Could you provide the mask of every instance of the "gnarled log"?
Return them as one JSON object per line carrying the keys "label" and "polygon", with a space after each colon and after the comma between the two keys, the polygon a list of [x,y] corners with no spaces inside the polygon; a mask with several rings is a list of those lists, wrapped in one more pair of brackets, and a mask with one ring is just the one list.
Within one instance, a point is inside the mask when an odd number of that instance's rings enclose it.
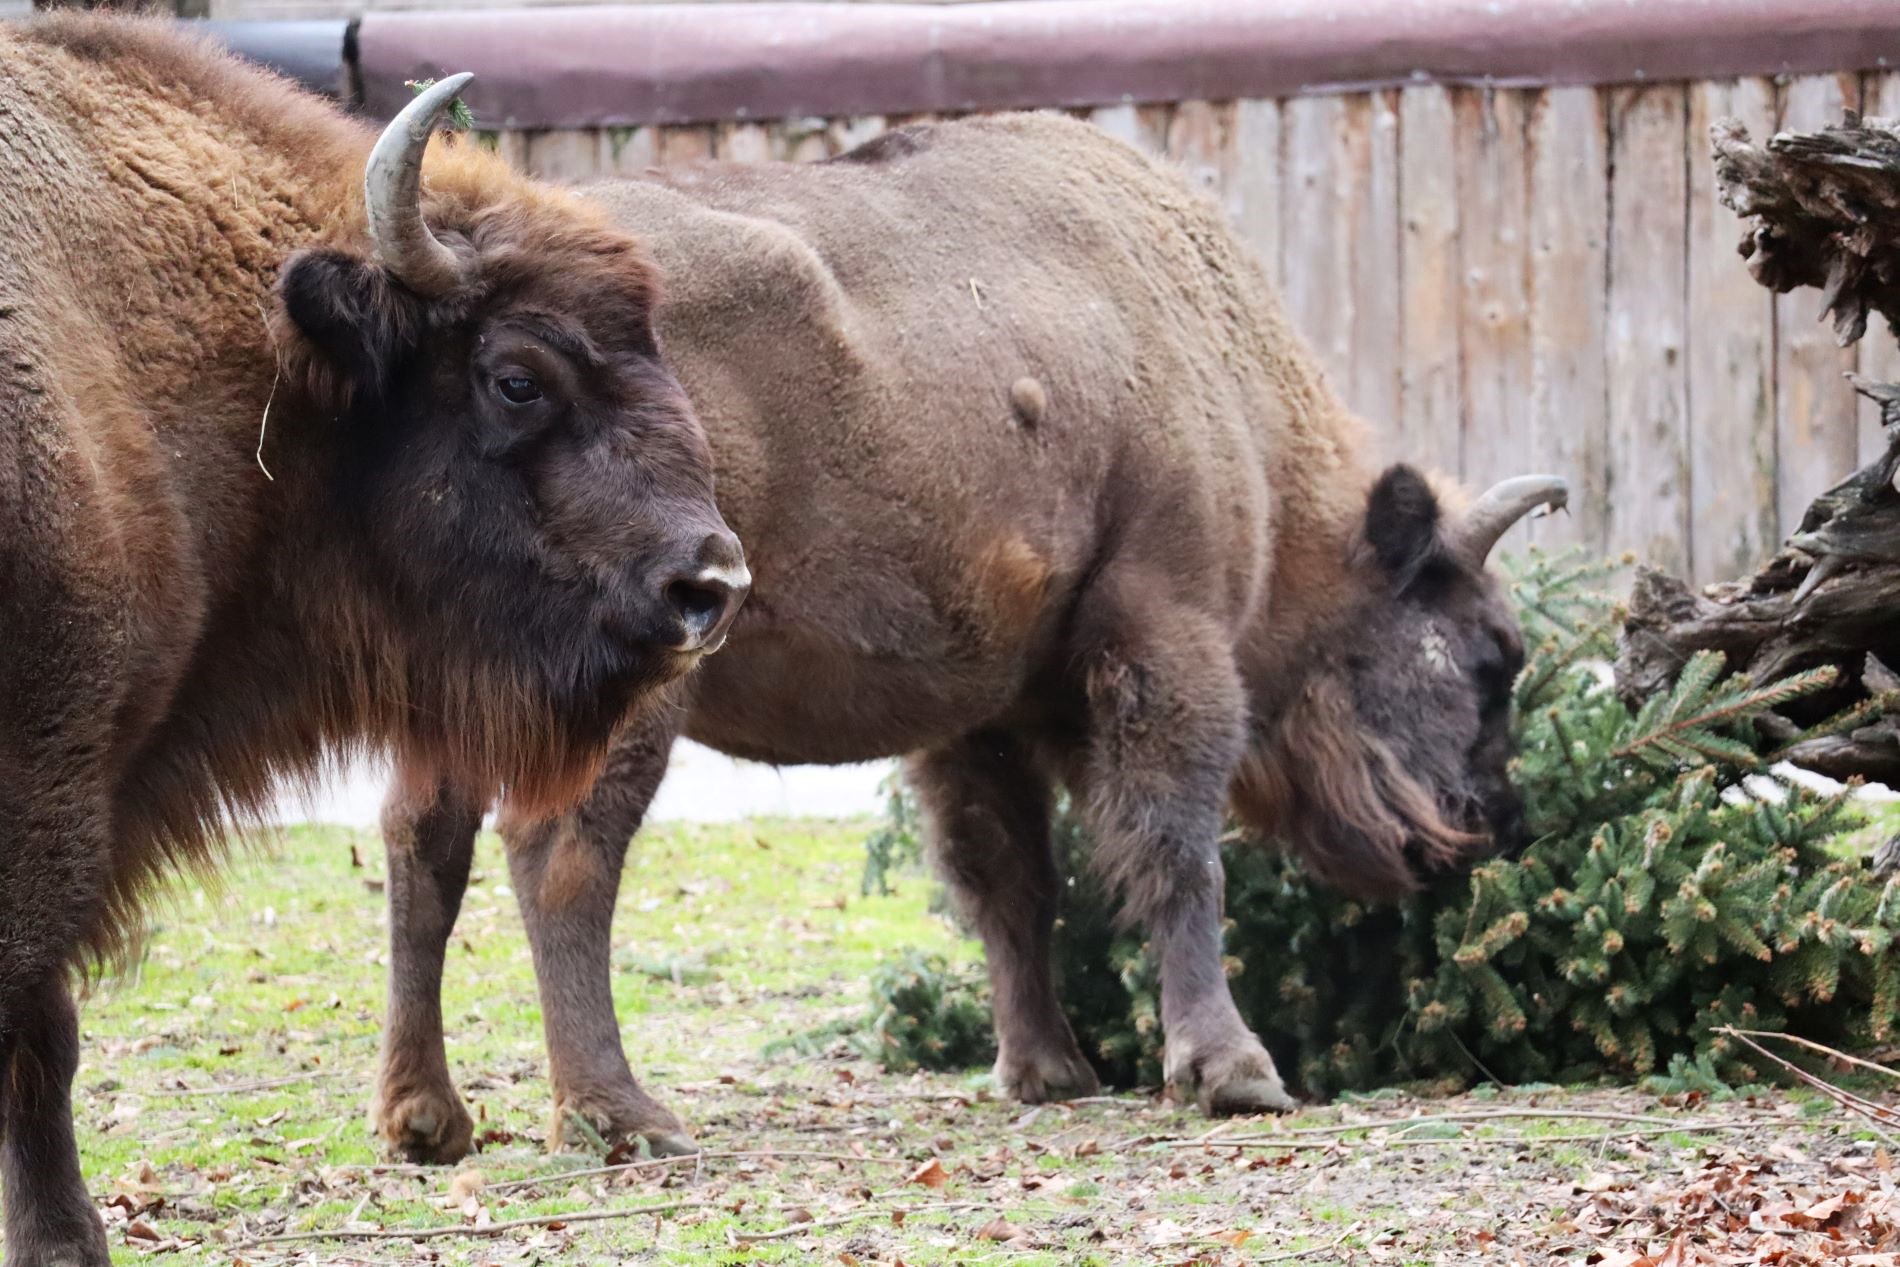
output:
{"label": "gnarled log", "polygon": [[1758,281],[1781,294],[1800,286],[1820,287],[1842,347],[1861,337],[1870,310],[1886,316],[1891,330],[1900,306],[1900,126],[1896,121],[1867,118],[1849,111],[1842,125],[1811,133],[1779,133],[1762,146],[1753,145],[1745,128],[1735,119],[1721,119],[1711,129],[1721,201],[1752,222],[1739,248]]}
{"label": "gnarled log", "polygon": [[1792,744],[1780,754],[1797,764],[1837,779],[1856,776],[1900,786],[1900,677],[1886,666],[1900,663],[1900,494],[1893,481],[1900,458],[1900,423],[1888,427],[1889,446],[1881,456],[1814,500],[1789,543],[1751,577],[1694,590],[1680,579],[1649,568],[1638,569],[1620,642],[1616,674],[1618,692],[1633,703],[1670,688],[1683,666],[1697,651],[1719,650],[1732,668],[1762,683],[1827,663],[1839,668],[1839,687],[1791,706],[1787,719],[1765,718],[1771,737],[1794,740],[1802,727],[1869,700],[1879,705],[1850,730]]}
{"label": "gnarled log", "polygon": [[[1763,683],[1827,663],[1839,668],[1838,686],[1760,722],[1770,738],[1788,742],[1778,755],[1821,774],[1900,784],[1900,677],[1887,667],[1900,660],[1900,386],[1854,379],[1855,390],[1879,403],[1887,440],[1884,453],[1815,499],[1783,548],[1751,577],[1694,590],[1682,581],[1651,569],[1638,571],[1616,665],[1617,690],[1632,703],[1668,689],[1698,650],[1720,650],[1733,668]],[[1757,281],[1779,292],[1805,285],[1821,287],[1842,345],[1862,338],[1870,311],[1886,316],[1891,331],[1900,312],[1900,126],[1849,113],[1842,125],[1807,134],[1779,134],[1758,148],[1736,121],[1723,119],[1711,129],[1722,200],[1750,221],[1741,249]],[[1803,728],[1847,708],[1856,709],[1849,724],[1802,740]]]}

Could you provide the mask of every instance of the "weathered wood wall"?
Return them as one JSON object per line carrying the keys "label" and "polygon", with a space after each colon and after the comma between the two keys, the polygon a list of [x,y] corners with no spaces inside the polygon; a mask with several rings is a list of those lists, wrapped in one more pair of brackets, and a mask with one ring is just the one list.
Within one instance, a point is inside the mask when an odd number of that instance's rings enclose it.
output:
{"label": "weathered wood wall", "polygon": [[[1538,89],[1420,87],[1282,100],[1106,107],[1087,116],[1112,134],[1172,159],[1224,205],[1239,230],[1277,275],[1288,306],[1348,400],[1383,431],[1390,451],[1479,482],[1536,468],[1573,479],[1573,513],[1528,527],[1540,544],[1631,551],[1668,570],[1708,579],[1744,573],[1787,533],[1808,501],[1874,450],[1877,426],[1841,377],[1849,369],[1900,380],[1900,351],[1883,330],[1847,352],[1836,348],[1810,293],[1775,298],[1753,283],[1736,251],[1740,222],[1715,200],[1707,124],[1717,116],[1740,115],[1756,135],[1836,121],[1843,107],[1900,115],[1900,73]],[[494,144],[522,168],[553,179],[577,180],[700,160],[814,159],[834,154],[904,119],[864,118],[493,135]]]}

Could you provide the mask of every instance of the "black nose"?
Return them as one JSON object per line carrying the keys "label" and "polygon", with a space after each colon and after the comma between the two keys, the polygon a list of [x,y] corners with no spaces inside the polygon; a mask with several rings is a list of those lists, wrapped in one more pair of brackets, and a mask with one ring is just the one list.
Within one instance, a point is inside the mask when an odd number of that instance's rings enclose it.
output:
{"label": "black nose", "polygon": [[675,572],[663,585],[663,600],[677,621],[675,651],[717,651],[751,588],[751,577],[738,541],[729,531],[710,534],[702,544],[692,565]]}

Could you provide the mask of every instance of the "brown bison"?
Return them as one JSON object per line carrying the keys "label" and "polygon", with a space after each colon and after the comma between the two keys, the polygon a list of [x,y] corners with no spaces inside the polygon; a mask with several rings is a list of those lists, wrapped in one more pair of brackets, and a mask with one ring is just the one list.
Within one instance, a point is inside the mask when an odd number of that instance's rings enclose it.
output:
{"label": "brown bison", "polygon": [[379,139],[324,104],[155,26],[79,18],[0,28],[0,660],[0,1167],[9,1265],[105,1267],[104,1234],[81,1181],[68,1100],[79,1042],[68,972],[118,956],[135,936],[138,897],[167,869],[212,862],[225,816],[254,810],[280,776],[309,776],[327,750],[375,744],[475,803],[503,787],[522,813],[551,814],[588,788],[614,730],[642,691],[676,677],[719,641],[747,584],[738,546],[715,507],[707,442],[676,379],[661,364],[650,319],[656,273],[637,240],[565,192],[537,187],[466,147],[437,157],[421,194],[423,148],[461,79],[428,90]]}
{"label": "brown bison", "polygon": [[[1518,828],[1506,772],[1509,686],[1522,658],[1518,635],[1483,560],[1501,533],[1536,504],[1562,501],[1561,480],[1513,480],[1459,511],[1403,465],[1383,472],[1217,209],[1135,151],[1062,117],[1024,116],[905,128],[824,165],[714,168],[587,191],[618,223],[638,230],[671,279],[656,316],[664,345],[710,434],[725,513],[747,542],[758,583],[722,654],[685,681],[675,709],[628,726],[590,800],[565,817],[509,816],[503,829],[541,983],[556,1105],[668,1149],[688,1146],[673,1115],[642,1092],[623,1058],[609,990],[609,927],[622,859],[680,733],[741,757],[777,763],[848,762],[902,753],[933,821],[937,863],[985,945],[995,995],[1001,1086],[1028,1101],[1088,1092],[1096,1081],[1061,1014],[1048,949],[1059,893],[1049,834],[1053,789],[1067,787],[1098,841],[1095,861],[1154,939],[1162,964],[1168,1077],[1216,1113],[1286,1106],[1272,1062],[1233,1005],[1221,971],[1219,830],[1224,806],[1292,842],[1323,876],[1362,893],[1390,893]],[[394,933],[391,1007],[375,1122],[392,1146],[417,1158],[450,1159],[467,1150],[471,1125],[446,1072],[438,998],[443,947],[462,895],[478,808],[407,771],[386,807]]]}

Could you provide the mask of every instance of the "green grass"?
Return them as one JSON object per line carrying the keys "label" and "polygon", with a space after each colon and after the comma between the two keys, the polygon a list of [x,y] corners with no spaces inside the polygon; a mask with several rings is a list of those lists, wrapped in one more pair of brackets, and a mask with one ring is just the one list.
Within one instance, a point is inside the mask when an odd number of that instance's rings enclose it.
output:
{"label": "green grass", "polygon": [[[900,947],[914,946],[974,967],[977,949],[929,909],[929,882],[906,872],[891,896],[859,897],[866,823],[761,822],[719,827],[667,826],[642,837],[626,870],[614,939],[614,990],[623,1036],[641,1079],[716,1152],[830,1153],[849,1159],[708,1157],[697,1167],[573,1181],[559,1176],[599,1157],[546,1154],[549,1096],[532,970],[497,841],[485,837],[450,954],[444,999],[451,1068],[488,1142],[460,1169],[384,1166],[364,1120],[378,1048],[386,958],[381,845],[373,833],[307,827],[232,865],[214,889],[184,882],[155,910],[152,935],[134,972],[95,988],[83,1008],[86,1060],[77,1082],[81,1146],[94,1196],[108,1203],[115,1262],[147,1262],[153,1242],[128,1235],[128,1212],[162,1242],[165,1260],[227,1264],[367,1262],[783,1263],[1036,1264],[1229,1262],[1310,1249],[1317,1264],[1407,1228],[1390,1249],[1428,1261],[1477,1226],[1521,1227],[1527,1236],[1559,1223],[1557,1206],[1526,1218],[1519,1187],[1566,1196],[1597,1150],[1560,1144],[1502,1159],[1469,1144],[1391,1151],[1355,1131],[1335,1151],[1168,1149],[1210,1128],[1192,1112],[1145,1097],[1032,1110],[991,1097],[984,1073],[886,1075],[839,1040],[801,1054],[779,1040],[862,1015],[872,969]],[[455,1235],[420,1247],[397,1242],[257,1244],[259,1235],[361,1226],[390,1229],[463,1225],[468,1217],[449,1193],[456,1171],[473,1168],[490,1184],[540,1176],[545,1186],[475,1196],[493,1221],[691,1201],[696,1209],[483,1239]],[[1363,1121],[1384,1127],[1422,1107],[1400,1095],[1378,1095],[1272,1122],[1234,1123],[1233,1134]],[[1539,1103],[1607,1102],[1652,1113],[1656,1101],[1628,1092],[1543,1090]],[[1576,1134],[1577,1121],[1474,1124],[1469,1135]],[[1649,1143],[1659,1165],[1708,1141],[1686,1134]],[[1522,1093],[1490,1090],[1422,1112],[1522,1101]],[[947,1173],[939,1190],[905,1182],[933,1156]],[[1512,1193],[1512,1224],[1494,1221],[1485,1192]],[[970,1206],[892,1221],[890,1210],[945,1202]],[[999,1217],[1027,1234],[1002,1244],[981,1235]],[[798,1227],[807,1215],[818,1224],[786,1239],[749,1243],[743,1238]],[[1484,1159],[1488,1184],[1473,1184],[1472,1158]],[[867,1211],[870,1217],[830,1228],[825,1221]]]}
{"label": "green grass", "polygon": [[[207,1199],[185,1198],[187,1215],[205,1207],[219,1219],[147,1218],[163,1234],[197,1237],[224,1221],[277,1209],[283,1175],[379,1163],[364,1113],[377,1052],[387,959],[381,847],[374,832],[299,827],[265,852],[238,860],[212,887],[183,881],[154,906],[151,937],[132,972],[94,988],[83,1006],[86,1060],[78,1077],[81,1147],[95,1196],[136,1189],[144,1169],[166,1178],[162,1190],[213,1189]],[[927,887],[919,877],[889,897],[858,898],[863,824],[759,822],[736,828],[672,827],[643,836],[624,878],[615,943],[615,1001],[630,1054],[642,1079],[676,1104],[666,1085],[744,1066],[749,1076],[732,1090],[759,1089],[758,1048],[786,1029],[861,1010],[864,980],[879,961],[901,945],[920,945],[968,963],[975,949],[926,913]],[[537,1164],[549,1113],[532,967],[497,840],[485,835],[450,952],[443,999],[452,1068],[503,1165]],[[341,1225],[361,1198],[361,1184],[296,1205],[289,1229]],[[384,1211],[389,1226],[421,1226],[442,1220],[424,1200]],[[551,1199],[510,1203],[509,1218],[582,1207],[588,1203]],[[187,1092],[294,1078],[293,1084],[211,1097]]]}

